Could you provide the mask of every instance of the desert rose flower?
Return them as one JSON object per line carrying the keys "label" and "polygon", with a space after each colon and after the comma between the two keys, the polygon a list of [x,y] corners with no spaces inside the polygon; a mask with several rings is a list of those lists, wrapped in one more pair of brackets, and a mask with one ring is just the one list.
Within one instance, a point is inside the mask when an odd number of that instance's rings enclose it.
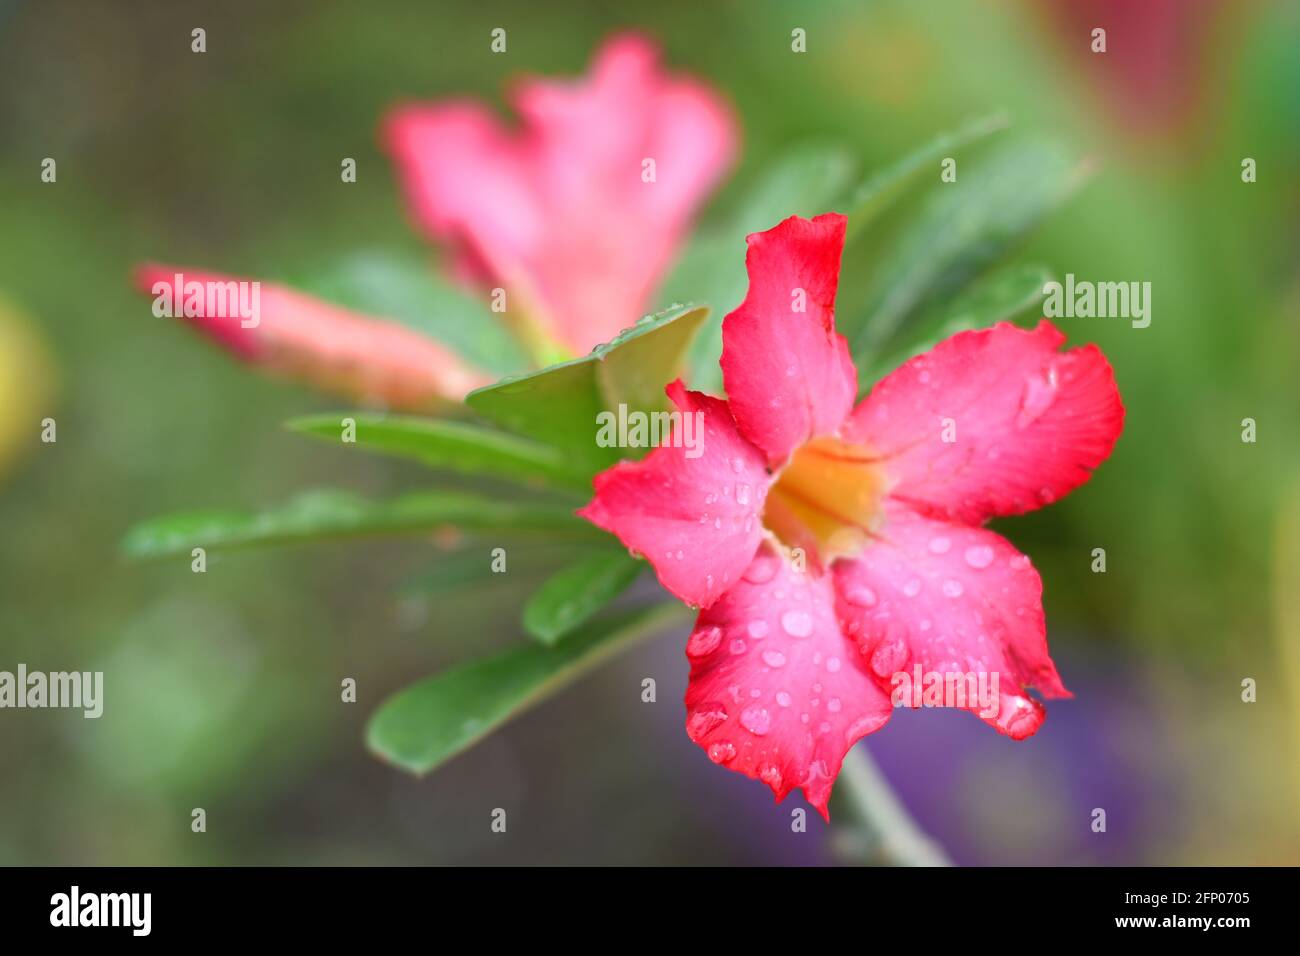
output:
{"label": "desert rose flower", "polygon": [[[149,264],[136,269],[135,281],[141,290],[170,305],[168,312],[195,325],[239,358],[278,375],[310,383],[324,390],[398,409],[425,409],[445,401],[459,401],[470,389],[490,383],[490,376],[468,365],[449,349],[396,323],[358,314],[275,284],[257,283],[256,298],[246,292],[241,303],[239,288],[247,289],[252,283],[206,272]],[[232,290],[230,294],[210,295],[213,289]],[[256,314],[246,306],[256,304]]]}
{"label": "desert rose flower", "polygon": [[584,353],[626,328],[652,306],[651,296],[679,247],[695,211],[732,162],[736,137],[730,112],[719,96],[695,79],[664,73],[652,43],[634,34],[611,38],[598,53],[588,76],[568,82],[526,77],[516,85],[510,100],[521,122],[509,129],[484,105],[466,100],[396,108],[384,124],[382,138],[399,168],[415,218],[432,238],[450,245],[460,277],[507,292],[507,315],[536,355],[548,360]]}
{"label": "desert rose flower", "polygon": [[846,218],[828,213],[810,221],[794,217],[748,239],[749,294],[724,321],[721,364],[728,400],[692,392],[676,381],[667,392],[680,410],[704,415],[703,455],[692,459],[670,442],[638,462],[622,462],[596,477],[594,498],[580,513],[650,561],[664,587],[701,612],[686,649],[692,672],[686,696],[688,734],[715,762],[765,782],[780,800],[796,786],[823,815],[844,755],[857,739],[880,728],[890,717],[895,675],[912,671],[998,675],[999,697],[982,719],[1015,740],[1034,734],[1046,713],[1026,688],[1049,698],[1069,696],[1048,653],[1039,574],[1005,538],[982,527],[989,518],[1032,511],[1080,486],[1109,454],[1122,428],[1123,410],[1111,367],[1095,346],[1058,351],[1065,337],[1046,320],[1031,332],[1006,323],[953,336],[884,377],[856,406],[857,374],[833,315]]}
{"label": "desert rose flower", "polygon": [[[682,241],[693,214],[733,160],[736,136],[730,112],[716,94],[695,80],[662,72],[654,45],[640,36],[624,35],[610,40],[599,53],[590,75],[572,82],[525,79],[513,98],[523,123],[517,131],[508,131],[480,104],[461,100],[399,107],[382,124],[381,137],[397,164],[415,219],[452,253],[453,272],[486,288],[506,290],[504,318],[540,365],[587,352],[635,322],[652,304],[651,296]],[[241,359],[272,372],[401,410],[426,410],[439,400],[457,401],[492,378],[441,345],[385,319],[358,314],[287,288],[262,284],[262,325],[248,329],[230,309],[210,308],[185,318]],[[137,270],[137,285],[152,296],[154,284],[180,273],[188,280],[229,279],[152,264]]]}

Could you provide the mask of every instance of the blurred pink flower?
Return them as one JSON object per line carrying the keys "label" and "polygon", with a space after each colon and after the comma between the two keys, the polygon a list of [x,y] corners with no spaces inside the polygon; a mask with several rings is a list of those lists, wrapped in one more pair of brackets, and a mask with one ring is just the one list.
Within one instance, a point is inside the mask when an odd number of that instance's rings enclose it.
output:
{"label": "blurred pink flower", "polygon": [[989,706],[968,698],[963,705],[1015,740],[1035,733],[1045,710],[1023,690],[1031,686],[1047,697],[1069,697],[1048,652],[1039,576],[1026,556],[983,524],[990,518],[1032,511],[1080,486],[1108,456],[1122,429],[1124,412],[1111,368],[1095,345],[1059,352],[1064,336],[1046,320],[1030,332],[1007,323],[950,337],[887,376],[857,405],[857,376],[843,337],[834,332],[834,310],[846,218],[831,213],[809,220],[793,217],[748,239],[749,294],[724,321],[722,365],[727,401],[687,390],[679,380],[667,388],[679,411],[703,416],[703,449],[663,445],[638,462],[622,462],[595,477],[595,496],[580,513],[648,559],[666,589],[701,611],[686,650],[692,669],[686,697],[688,735],[716,762],[767,783],[779,800],[797,786],[822,814],[847,749],[889,720],[895,675],[919,668],[925,673],[998,676]]}
{"label": "blurred pink flower", "polygon": [[382,137],[399,168],[416,219],[433,239],[450,244],[460,276],[485,286],[505,288],[522,334],[539,354],[583,354],[633,323],[652,305],[651,296],[680,245],[695,211],[731,164],[736,146],[735,124],[722,98],[697,80],[662,72],[654,45],[638,35],[611,38],[598,53],[588,76],[570,82],[527,77],[517,84],[510,99],[522,122],[518,129],[508,129],[485,107],[471,100],[402,106],[384,122]]}
{"label": "blurred pink flower", "polygon": [[[492,378],[464,363],[456,354],[432,340],[394,322],[364,316],[274,284],[260,283],[259,315],[246,328],[233,306],[209,311],[206,301],[187,316],[177,309],[177,315],[188,320],[241,359],[269,371],[356,399],[404,409],[428,408],[440,401],[459,401],[469,390],[490,383]],[[184,303],[186,283],[228,283],[244,281],[216,274],[147,263],[136,270],[136,286],[152,295],[163,289],[173,302]]]}
{"label": "blurred pink flower", "polygon": [[[505,317],[540,365],[582,354],[631,325],[653,304],[650,298],[685,235],[693,213],[733,159],[736,138],[730,113],[719,97],[698,81],[661,72],[655,47],[643,37],[624,35],[611,39],[599,53],[590,76],[569,82],[527,79],[518,86],[514,102],[524,122],[520,131],[507,131],[480,105],[465,101],[399,107],[382,123],[382,134],[406,186],[416,218],[435,239],[448,243],[457,275],[507,290]],[[263,287],[261,325],[244,329],[230,309],[201,310],[187,319],[245,361],[326,389],[404,409],[424,409],[434,400],[459,401],[468,391],[492,380],[450,350],[393,322],[359,314],[269,283]],[[224,277],[151,265],[137,270],[137,284],[145,292],[179,272],[200,282]]]}

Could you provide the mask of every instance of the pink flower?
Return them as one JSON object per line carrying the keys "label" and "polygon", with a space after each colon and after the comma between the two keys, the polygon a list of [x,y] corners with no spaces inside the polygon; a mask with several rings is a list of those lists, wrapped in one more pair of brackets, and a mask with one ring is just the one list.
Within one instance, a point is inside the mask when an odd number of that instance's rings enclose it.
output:
{"label": "pink flower", "polygon": [[[458,401],[471,389],[491,382],[491,377],[467,364],[447,348],[396,323],[361,315],[274,284],[259,283],[257,316],[250,318],[240,314],[236,296],[225,296],[221,305],[206,295],[193,297],[192,315],[185,315],[178,306],[174,312],[211,336],[239,358],[277,374],[310,383],[322,389],[400,409],[425,409],[442,401]],[[140,290],[167,297],[167,302],[183,305],[186,300],[185,286],[193,282],[205,287],[242,281],[208,272],[148,264],[136,269],[135,281]]]}
{"label": "pink flower", "polygon": [[509,316],[537,354],[555,357],[585,353],[633,323],[652,305],[651,296],[682,240],[695,210],[732,162],[736,138],[730,112],[717,95],[696,80],[662,72],[654,45],[637,35],[621,35],[605,43],[586,78],[566,82],[527,78],[517,84],[510,99],[521,120],[519,129],[507,130],[489,110],[472,100],[405,106],[394,111],[383,125],[383,138],[400,171],[416,218],[432,238],[451,244],[459,274],[485,286],[506,288]]}
{"label": "pink flower", "polygon": [[1045,697],[1069,697],[1048,652],[1039,576],[1026,556],[981,524],[993,517],[1027,512],[1068,494],[1108,456],[1122,428],[1124,413],[1111,368],[1095,346],[1058,351],[1065,337],[1046,320],[1030,332],[1005,324],[953,336],[889,374],[856,406],[857,380],[844,338],[835,332],[833,311],[846,218],[829,213],[809,221],[795,217],[748,239],[746,300],[724,320],[722,367],[728,401],[669,385],[668,394],[683,413],[700,412],[705,425],[702,455],[665,444],[639,462],[622,462],[596,477],[594,498],[580,513],[650,561],[666,589],[701,611],[686,649],[692,672],[686,698],[688,735],[716,762],[767,783],[779,800],[796,786],[823,815],[844,755],[854,742],[889,720],[894,675],[913,672],[999,675],[999,696],[983,719],[1015,740],[1036,732],[1045,709],[1024,691],[1031,686]]}
{"label": "pink flower", "polygon": [[[529,79],[520,84],[513,100],[524,123],[518,131],[505,130],[482,105],[467,101],[401,107],[384,120],[382,136],[406,185],[415,218],[453,253],[455,271],[487,288],[506,289],[504,317],[541,365],[582,354],[633,324],[653,303],[651,296],[684,237],[692,215],[732,161],[736,138],[730,113],[718,96],[697,81],[661,72],[654,46],[638,36],[624,35],[605,44],[589,77],[571,83]],[[439,344],[391,322],[355,313],[288,289],[264,285],[262,325],[247,330],[230,310],[215,309],[189,319],[239,358],[277,373],[400,409],[421,410],[438,400],[457,400],[492,378]],[[152,295],[152,284],[182,271],[188,280],[225,279],[152,264],[137,271],[137,284]]]}

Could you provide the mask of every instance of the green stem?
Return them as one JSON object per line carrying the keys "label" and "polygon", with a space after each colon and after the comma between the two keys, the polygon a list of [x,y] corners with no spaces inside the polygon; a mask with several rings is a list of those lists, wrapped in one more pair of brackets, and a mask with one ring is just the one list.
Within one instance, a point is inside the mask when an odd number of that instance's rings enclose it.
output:
{"label": "green stem", "polygon": [[896,795],[864,745],[858,745],[846,754],[840,773],[839,780],[859,820],[860,832],[868,844],[860,849],[870,861],[897,866],[951,866],[952,862],[939,844],[923,832]]}

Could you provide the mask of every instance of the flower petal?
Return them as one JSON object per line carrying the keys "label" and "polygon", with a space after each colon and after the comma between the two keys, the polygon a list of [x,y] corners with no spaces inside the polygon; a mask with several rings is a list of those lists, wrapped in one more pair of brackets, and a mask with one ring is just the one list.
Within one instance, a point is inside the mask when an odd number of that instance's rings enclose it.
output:
{"label": "flower petal", "polygon": [[[694,81],[663,74],[655,47],[640,36],[624,35],[610,40],[599,53],[589,76],[571,82],[531,79],[519,83],[512,98],[523,122],[518,132],[507,131],[488,111],[465,101],[399,108],[384,123],[383,139],[399,167],[417,219],[436,240],[451,242],[462,273],[506,287],[514,311],[527,310],[534,336],[550,336],[578,355],[613,337],[643,314],[696,208],[733,160],[736,138],[731,113],[716,94]],[[646,160],[654,160],[654,177],[647,179]]]}
{"label": "flower petal", "polygon": [[653,450],[640,462],[622,462],[594,477],[595,497],[578,514],[617,536],[629,548],[647,557],[664,587],[686,603],[703,608],[712,605],[749,565],[763,534],[761,512],[770,481],[759,452],[737,432],[725,401],[696,392],[688,392],[679,379],[667,387],[667,392],[683,415],[702,415],[703,429],[693,425],[699,453],[695,458],[676,430],[668,443]]}
{"label": "flower petal", "polygon": [[[242,317],[238,295],[194,302],[198,314],[183,317],[245,361],[332,392],[401,409],[426,409],[439,401],[459,401],[472,389],[491,382],[491,377],[467,364],[450,350],[394,322],[361,315],[280,286],[258,282],[258,314],[254,319]],[[190,283],[225,284],[248,281],[208,272],[151,264],[140,267],[134,276],[138,288],[156,296],[167,294],[180,310]]]}
{"label": "flower petal", "polygon": [[842,635],[835,613],[831,577],[796,572],[766,544],[738,583],[711,608],[702,612],[686,649],[692,670],[686,696],[688,734],[714,761],[766,783],[780,801],[794,787],[801,787],[808,802],[828,818],[827,803],[845,753],[859,738],[881,727],[890,717],[893,708],[851,640]]}
{"label": "flower petal", "polygon": [[1069,696],[1048,653],[1041,597],[1042,583],[1032,564],[1005,539],[989,530],[928,519],[897,503],[889,503],[879,539],[855,559],[836,562],[834,569],[837,609],[846,633],[858,643],[862,659],[883,687],[891,688],[896,674],[934,673],[985,676],[986,687],[997,692],[998,706],[986,712],[978,700],[968,697],[966,707],[1003,733],[1019,740],[1036,732],[1044,717],[1044,708],[1021,691],[1030,685],[1048,698]]}
{"label": "flower petal", "polygon": [[765,451],[771,464],[778,465],[799,445],[811,437],[834,434],[849,413],[856,397],[857,379],[845,339],[834,331],[834,305],[847,219],[839,214],[827,214],[808,220],[793,216],[770,230],[748,236],[747,268],[750,285],[744,302],[724,319],[721,365],[728,398],[742,434]]}
{"label": "flower petal", "polygon": [[845,439],[867,443],[888,460],[887,470],[894,484],[891,493],[924,513],[976,524],[992,516],[1024,513],[1058,499],[1087,480],[1094,468],[1107,458],[1122,429],[1124,412],[1111,366],[1095,345],[1058,352],[1065,335],[1044,319],[1033,332],[1002,322],[990,329],[959,333],[910,361],[880,381],[857,408],[845,430]]}

